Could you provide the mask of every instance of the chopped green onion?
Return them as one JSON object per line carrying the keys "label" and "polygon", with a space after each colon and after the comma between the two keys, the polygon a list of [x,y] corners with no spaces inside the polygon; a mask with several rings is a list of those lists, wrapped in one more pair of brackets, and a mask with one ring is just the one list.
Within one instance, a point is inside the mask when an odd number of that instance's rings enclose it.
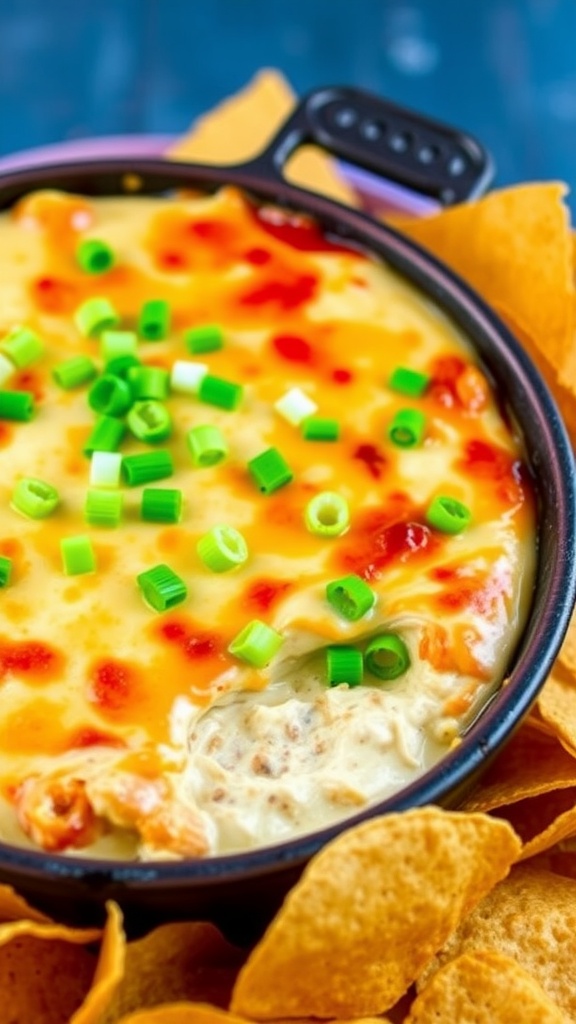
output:
{"label": "chopped green onion", "polygon": [[137,583],[145,601],[154,611],[163,612],[181,603],[186,599],[188,591],[185,583],[168,565],[160,564],[137,575]]}
{"label": "chopped green onion", "polygon": [[222,328],[217,324],[207,324],[188,329],[184,335],[184,341],[189,351],[193,354],[207,353],[221,349],[224,341]]}
{"label": "chopped green onion", "polygon": [[97,373],[97,368],[94,362],[88,356],[78,355],[70,358],[56,365],[52,372],[53,378],[58,385],[65,390],[71,390],[81,386],[93,380]]}
{"label": "chopped green onion", "polygon": [[310,500],[305,509],[305,522],[308,530],[316,535],[328,537],[339,536],[348,529],[350,519],[348,504],[342,496],[336,493],[327,491],[320,493]]}
{"label": "chopped green onion", "polygon": [[94,297],[87,300],[75,311],[74,318],[76,325],[81,333],[88,337],[97,336],[106,330],[115,328],[120,323],[120,318],[113,305],[106,297]]}
{"label": "chopped green onion", "polygon": [[236,657],[257,668],[263,668],[269,663],[279,650],[284,642],[283,636],[260,620],[255,619],[245,626],[229,645],[228,651]]}
{"label": "chopped green onion", "polygon": [[182,360],[176,360],[172,367],[170,378],[170,385],[172,390],[179,393],[198,395],[201,382],[208,372],[208,368],[206,364]]}
{"label": "chopped green onion", "polygon": [[412,397],[419,397],[423,395],[430,382],[430,376],[415,370],[404,367],[397,367],[391,375],[388,382],[388,386],[393,390],[404,395]]}
{"label": "chopped green onion", "polygon": [[132,404],[132,394],[129,384],[121,378],[110,374],[104,374],[97,379],[88,392],[88,403],[95,412],[108,416],[120,416],[128,410]]}
{"label": "chopped green onion", "polygon": [[117,527],[122,519],[123,499],[122,491],[99,488],[88,488],[84,509],[84,518],[90,525],[108,527]]}
{"label": "chopped green onion", "polygon": [[213,466],[222,461],[227,455],[229,450],[227,442],[219,428],[213,425],[197,425],[188,432],[187,441],[194,465],[201,467]]}
{"label": "chopped green onion", "polygon": [[119,446],[124,436],[126,429],[125,425],[122,420],[109,416],[103,416],[98,420],[84,445],[83,452],[86,456],[91,457],[94,451],[115,451]]}
{"label": "chopped green onion", "polygon": [[34,414],[35,408],[34,396],[31,392],[21,391],[0,391],[0,420],[6,420],[22,422],[27,422],[31,420]]}
{"label": "chopped green onion", "polygon": [[327,441],[337,441],[340,435],[340,424],[336,419],[311,416],[305,419],[301,425],[301,431],[302,435],[305,440]]}
{"label": "chopped green onion", "polygon": [[50,484],[36,478],[22,478],[16,485],[12,494],[11,507],[15,510],[29,518],[36,519],[47,518],[56,508],[60,499],[57,490]]}
{"label": "chopped green onion", "polygon": [[0,388],[14,373],[16,368],[10,359],[8,359],[0,350]]}
{"label": "chopped green onion", "polygon": [[12,329],[0,344],[0,349],[12,362],[17,369],[23,369],[37,361],[44,351],[44,344],[37,334],[29,328],[23,326],[19,326]]}
{"label": "chopped green onion", "polygon": [[388,436],[392,443],[399,447],[406,448],[419,446],[424,438],[426,423],[425,414],[417,409],[402,409],[397,412],[388,428]]}
{"label": "chopped green onion", "polygon": [[142,521],[162,523],[176,523],[180,521],[182,510],[182,493],[180,489],[143,488],[140,513]]}
{"label": "chopped green onion", "polygon": [[351,687],[361,685],[363,677],[363,660],[362,653],[353,647],[342,645],[334,645],[326,648],[326,664],[327,680],[330,687],[345,684]]}
{"label": "chopped green onion", "polygon": [[249,461],[248,468],[256,484],[262,493],[269,494],[290,482],[293,478],[293,473],[277,448],[271,447]]}
{"label": "chopped green onion", "polygon": [[202,377],[198,390],[198,396],[201,401],[228,410],[235,410],[239,405],[242,399],[244,390],[243,385],[208,374]]}
{"label": "chopped green onion", "polygon": [[10,582],[12,572],[13,564],[11,559],[5,556],[0,556],[0,588],[7,586]]}
{"label": "chopped green onion", "polygon": [[96,568],[96,559],[90,538],[84,535],[64,538],[60,541],[63,569],[66,575],[79,575],[94,572]]}
{"label": "chopped green onion", "polygon": [[373,675],[384,680],[393,680],[404,674],[410,666],[410,657],[406,643],[395,633],[385,633],[371,640],[367,646],[364,653],[365,668]]}
{"label": "chopped green onion", "polygon": [[130,371],[143,365],[135,355],[127,354],[117,356],[109,360],[105,365],[105,374],[116,376],[126,379],[129,377]]}
{"label": "chopped green onion", "polygon": [[138,339],[136,333],[132,331],[107,330],[102,332],[100,339],[100,355],[105,364],[108,364],[111,360],[128,355],[136,357],[138,349]]}
{"label": "chopped green onion", "polygon": [[169,390],[169,374],[167,370],[161,367],[139,365],[128,371],[128,379],[132,393],[133,399],[154,399],[162,401],[167,398]]}
{"label": "chopped green onion", "polygon": [[202,562],[207,568],[216,573],[222,573],[238,567],[245,563],[248,557],[248,548],[245,540],[241,533],[233,527],[224,524],[215,526],[211,530],[201,537],[197,544],[197,552]]}
{"label": "chopped green onion", "polygon": [[168,409],[161,402],[147,399],[134,403],[127,416],[126,422],[133,435],[141,441],[152,444],[166,440],[172,433],[172,421]]}
{"label": "chopped green onion", "polygon": [[96,239],[83,239],[76,248],[76,259],[82,270],[89,274],[96,275],[104,273],[111,269],[115,261],[114,254],[110,246],[102,240]]}
{"label": "chopped green onion", "polygon": [[327,601],[341,616],[350,621],[356,621],[365,616],[373,607],[376,601],[376,594],[360,576],[353,574],[327,583],[326,590]]}
{"label": "chopped green onion", "polygon": [[138,454],[125,456],[122,463],[122,471],[125,481],[131,486],[136,486],[165,478],[172,475],[174,470],[171,452],[166,449]]}
{"label": "chopped green onion", "polygon": [[274,403],[274,407],[279,414],[288,422],[294,426],[298,426],[307,418],[317,413],[318,407],[316,403],[298,387],[294,387],[290,389]]}
{"label": "chopped green onion", "polygon": [[169,332],[171,320],[171,312],[169,304],[166,300],[159,299],[146,301],[141,309],[138,320],[138,332],[141,337],[148,341],[155,341],[164,339]]}
{"label": "chopped green onion", "polygon": [[434,498],[426,511],[425,518],[428,524],[441,532],[454,535],[462,532],[469,526],[472,517],[470,509],[466,505],[454,498],[448,496],[440,495]]}
{"label": "chopped green onion", "polygon": [[96,450],[92,453],[90,471],[90,484],[95,487],[117,487],[120,481],[120,477],[122,460],[122,456],[119,452],[101,451]]}

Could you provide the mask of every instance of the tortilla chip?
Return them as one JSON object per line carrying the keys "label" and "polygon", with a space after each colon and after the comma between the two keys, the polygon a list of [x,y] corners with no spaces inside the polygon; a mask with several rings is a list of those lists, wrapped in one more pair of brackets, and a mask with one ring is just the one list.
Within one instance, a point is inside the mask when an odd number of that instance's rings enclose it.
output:
{"label": "tortilla chip", "polygon": [[[296,98],[286,80],[278,71],[267,69],[259,72],[244,89],[226,100],[194,123],[189,133],[179,139],[169,152],[172,159],[228,165],[246,161],[257,155],[272,139],[280,125],[286,120],[296,102]],[[355,205],[355,194],[337,174],[332,161],[317,149],[308,146],[302,148],[290,162],[290,179],[305,187],[351,205]]]}
{"label": "tortilla chip", "polygon": [[0,992],[7,1001],[5,1008],[9,1013],[9,1017],[2,1016],[2,1020],[21,1024],[67,1024],[72,1014],[78,1009],[90,988],[96,967],[96,955],[84,947],[100,937],[101,930],[68,928],[55,924],[21,920],[0,925]]}
{"label": "tortilla chip", "polygon": [[32,921],[42,923],[49,923],[51,919],[29,905],[25,899],[16,893],[12,887],[8,885],[0,885],[0,922],[7,922],[19,920],[23,918]]}
{"label": "tortilla chip", "polygon": [[513,869],[509,876],[492,890],[462,923],[417,982],[420,990],[442,966],[463,954],[483,950],[492,950],[513,958],[536,979],[547,994],[564,1012],[570,1020],[576,1020],[576,881],[524,865]]}
{"label": "tortilla chip", "polygon": [[429,217],[416,219],[394,219],[394,225],[445,261],[470,283],[504,316],[512,316],[537,348],[558,369],[574,340],[574,312],[575,292],[572,268],[572,244],[568,210],[563,201],[567,188],[561,183],[537,183],[517,186],[493,192],[475,202],[462,204]]}
{"label": "tortilla chip", "polygon": [[536,703],[536,707],[540,717],[567,750],[576,757],[576,683],[566,671],[557,663],[539,695]]}
{"label": "tortilla chip", "polygon": [[338,837],[313,859],[238,976],[231,1003],[232,1011],[261,1020],[297,1016],[336,1017],[378,1014],[393,1006],[463,917],[506,872],[519,851],[519,840],[507,826],[485,816],[450,813],[432,807],[370,820]]}
{"label": "tortilla chip", "polygon": [[185,1003],[162,1004],[154,1009],[147,1009],[122,1017],[118,1024],[251,1024],[245,1020],[224,1010],[208,1005]]}
{"label": "tortilla chip", "polygon": [[123,977],[125,960],[125,939],[121,909],[114,903],[110,901],[107,905],[107,919],[95,972],[90,990],[82,1004],[71,1018],[70,1024],[100,1024],[102,1017]]}
{"label": "tortilla chip", "polygon": [[500,808],[494,812],[499,818],[507,821],[514,829],[523,841],[522,851],[518,859],[523,860],[549,849],[557,843],[576,835],[576,786],[547,793]]}
{"label": "tortilla chip", "polygon": [[138,1009],[183,1000],[214,1004],[222,1008],[227,1008],[238,971],[245,958],[245,953],[227,942],[215,926],[207,923],[176,923],[160,926],[140,940],[129,943],[126,952],[124,977],[101,1019],[101,1024],[115,1024],[121,1017]]}
{"label": "tortilla chip", "polygon": [[488,951],[480,951],[462,955],[444,966],[433,978],[416,999],[404,1024],[492,1024],[517,1024],[520,1013],[522,1024],[565,1024],[565,1017],[556,1004],[552,1002],[537,982],[510,957]]}
{"label": "tortilla chip", "polygon": [[524,725],[506,746],[483,776],[475,791],[467,799],[462,809],[474,812],[484,812],[558,789],[562,789],[576,786],[576,758],[571,756],[554,737],[541,733],[532,726]]}

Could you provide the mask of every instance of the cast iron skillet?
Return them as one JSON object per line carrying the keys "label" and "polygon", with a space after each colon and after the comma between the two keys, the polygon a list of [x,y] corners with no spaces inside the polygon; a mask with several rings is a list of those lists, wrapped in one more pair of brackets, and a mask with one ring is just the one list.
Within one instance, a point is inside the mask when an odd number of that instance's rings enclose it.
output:
{"label": "cast iron skillet", "polygon": [[[469,197],[483,189],[490,177],[489,160],[475,141],[357,90],[333,88],[315,91],[300,104],[270,146],[257,159],[235,167],[210,167],[157,160],[93,161],[13,172],[0,179],[0,207],[7,207],[30,190],[49,187],[93,195],[123,194],[135,188],[150,195],[188,186],[212,191],[226,183],[234,183],[256,199],[312,214],[324,229],[386,260],[444,311],[473,342],[485,367],[522,430],[539,500],[538,568],[532,606],[526,629],[510,664],[509,680],[471,727],[461,745],[430,772],[397,795],[346,821],[347,825],[378,813],[432,803],[455,807],[528,710],[548,674],[563,637],[575,600],[575,539],[576,505],[573,457],[562,422],[543,381],[521,347],[489,307],[452,272],[401,235],[361,213],[287,183],[282,172],[288,157],[300,146],[312,140],[347,161],[387,176],[442,204]],[[132,932],[161,919],[212,918],[234,937],[248,939],[262,928],[311,855],[346,826],[342,823],[276,847],[193,862],[124,863],[49,855],[0,844],[0,878],[61,919],[82,922],[101,919],[104,900],[114,897],[121,903]],[[432,148],[432,166],[427,166],[414,154],[417,146]],[[398,145],[383,144],[394,132],[401,139]]]}

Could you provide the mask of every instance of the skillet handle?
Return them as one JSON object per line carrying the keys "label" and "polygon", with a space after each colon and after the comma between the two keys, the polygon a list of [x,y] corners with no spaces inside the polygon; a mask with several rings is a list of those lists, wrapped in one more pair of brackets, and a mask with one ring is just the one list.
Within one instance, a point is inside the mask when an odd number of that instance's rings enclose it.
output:
{"label": "skillet handle", "polygon": [[291,155],[303,145],[314,143],[345,162],[353,182],[357,167],[371,174],[359,176],[358,182],[360,189],[374,174],[393,184],[392,188],[427,200],[431,209],[475,198],[485,191],[493,178],[493,164],[489,153],[470,135],[406,109],[360,89],[341,87],[328,87],[315,90],[303,98],[263,152],[245,166],[270,180],[284,181],[284,169]]}

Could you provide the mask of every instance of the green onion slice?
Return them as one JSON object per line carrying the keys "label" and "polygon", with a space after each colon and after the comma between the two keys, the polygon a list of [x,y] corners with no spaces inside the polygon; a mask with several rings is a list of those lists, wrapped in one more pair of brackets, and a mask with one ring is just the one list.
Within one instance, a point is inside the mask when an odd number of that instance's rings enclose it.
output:
{"label": "green onion slice", "polygon": [[154,444],[166,440],[172,434],[172,421],[168,409],[159,401],[145,399],[141,401],[136,401],[128,413],[126,421],[128,427],[134,436],[145,443]]}
{"label": "green onion slice", "polygon": [[279,651],[284,642],[284,637],[266,624],[256,618],[246,625],[230,644],[227,650],[234,656],[259,669],[264,668]]}
{"label": "green onion slice", "polygon": [[66,575],[79,575],[94,572],[96,568],[96,558],[90,538],[84,535],[64,538],[60,541],[63,569]]}
{"label": "green onion slice", "polygon": [[134,399],[153,399],[162,401],[167,398],[169,391],[169,372],[161,367],[141,365],[128,370],[128,379],[132,393]]}
{"label": "green onion slice", "polygon": [[169,304],[166,300],[160,299],[146,301],[141,309],[138,320],[138,333],[144,340],[151,341],[156,341],[164,339],[169,332],[171,321],[171,312]]}
{"label": "green onion slice", "polygon": [[190,353],[195,354],[207,353],[221,349],[224,343],[223,331],[220,325],[216,324],[205,324],[188,329],[184,335],[184,342]]}
{"label": "green onion slice", "polygon": [[0,588],[6,587],[10,582],[12,572],[13,564],[11,559],[5,556],[0,556]]}
{"label": "green onion slice", "polygon": [[120,377],[127,380],[131,371],[142,365],[137,356],[128,353],[124,355],[119,355],[112,358],[105,364],[105,374]]}
{"label": "green onion slice", "polygon": [[126,429],[124,422],[117,418],[109,416],[103,416],[98,420],[83,447],[83,453],[90,458],[95,451],[115,451],[119,446],[124,436]]}
{"label": "green onion slice", "polygon": [[115,260],[113,251],[107,243],[98,239],[83,239],[76,248],[76,258],[79,265],[86,273],[96,275],[104,273],[111,269],[114,264]]}
{"label": "green onion slice", "polygon": [[312,441],[337,441],[340,436],[340,424],[336,419],[323,417],[309,416],[301,424],[301,432],[304,439]]}
{"label": "green onion slice", "polygon": [[192,428],[188,433],[187,438],[188,447],[194,464],[199,467],[209,467],[217,464],[225,459],[229,450],[227,441],[218,427],[210,424],[203,424]]}
{"label": "green onion slice", "polygon": [[350,621],[357,621],[366,615],[373,607],[376,601],[376,594],[362,578],[355,574],[349,575],[329,582],[326,587],[326,595],[329,603],[339,615]]}
{"label": "green onion slice", "polygon": [[20,480],[14,489],[11,500],[11,507],[15,510],[31,519],[39,519],[48,517],[58,506],[60,499],[58,492],[52,485],[38,478],[27,477]]}
{"label": "green onion slice", "polygon": [[161,523],[177,523],[181,520],[183,498],[181,490],[177,489],[157,488],[144,488],[142,494],[140,513],[142,521]]}
{"label": "green onion slice", "polygon": [[388,384],[391,389],[399,393],[412,397],[419,397],[423,395],[427,388],[431,380],[430,376],[421,372],[405,367],[397,367],[390,376]]}
{"label": "green onion slice", "polygon": [[89,488],[87,492],[84,510],[85,521],[91,525],[113,528],[118,526],[121,522],[123,505],[123,493],[118,490],[99,488]]}
{"label": "green onion slice", "polygon": [[122,460],[122,456],[119,452],[100,451],[94,451],[91,456],[90,477],[90,484],[95,487],[113,488],[119,486]]}
{"label": "green onion slice", "polygon": [[122,471],[124,479],[129,486],[136,486],[162,479],[173,475],[174,469],[171,452],[163,449],[156,451],[124,456],[122,463]]}
{"label": "green onion slice", "polygon": [[260,491],[265,494],[270,494],[292,481],[294,474],[277,448],[272,447],[267,449],[249,461],[247,465],[248,469]]}
{"label": "green onion slice", "polygon": [[97,413],[108,416],[121,416],[132,406],[132,394],[129,384],[121,378],[110,374],[104,374],[95,381],[88,393],[88,402],[91,408]]}
{"label": "green onion slice", "polygon": [[400,636],[394,633],[385,633],[372,639],[367,646],[364,653],[365,668],[373,675],[382,680],[393,680],[404,674],[410,666],[410,656],[407,646]]}
{"label": "green onion slice", "polygon": [[213,572],[222,573],[237,568],[245,563],[248,557],[248,549],[245,539],[239,531],[230,525],[217,525],[200,538],[197,544],[197,552],[204,565]]}
{"label": "green onion slice", "polygon": [[29,328],[24,326],[19,326],[12,329],[0,344],[0,349],[11,361],[18,370],[28,367],[38,360],[44,351],[44,344],[37,334]]}
{"label": "green onion slice", "polygon": [[0,351],[0,388],[14,375],[16,369],[11,360]]}
{"label": "green onion slice", "polygon": [[244,389],[242,385],[206,373],[202,378],[199,385],[197,394],[200,400],[204,402],[229,411],[235,410],[239,405],[243,397]]}
{"label": "green onion slice", "polygon": [[428,524],[441,532],[454,535],[463,532],[470,524],[472,517],[470,509],[463,503],[452,497],[441,495],[434,497],[426,512],[425,519]]}
{"label": "green onion slice", "polygon": [[294,387],[290,389],[274,403],[274,407],[279,414],[288,422],[294,426],[298,426],[307,418],[314,415],[317,411],[318,407],[316,403],[298,387]]}
{"label": "green onion slice", "polygon": [[406,448],[419,446],[423,441],[426,425],[425,415],[419,409],[400,409],[394,417],[388,428],[388,436],[392,443],[399,447]]}
{"label": "green onion slice", "polygon": [[52,372],[53,379],[63,390],[71,390],[84,385],[93,380],[97,374],[97,367],[93,361],[88,356],[78,355],[70,358],[56,365]]}
{"label": "green onion slice", "polygon": [[35,405],[34,396],[31,392],[23,391],[12,391],[2,390],[0,393],[0,420],[7,420],[21,422],[27,422],[32,419],[35,411]]}
{"label": "green onion slice", "polygon": [[351,687],[361,685],[363,678],[363,660],[362,653],[354,647],[343,645],[334,645],[326,648],[326,664],[327,682],[331,687],[346,684]]}
{"label": "green onion slice", "polygon": [[350,520],[348,502],[338,493],[325,491],[320,493],[310,500],[305,509],[305,523],[309,532],[326,537],[336,537],[344,533],[348,528]]}
{"label": "green onion slice", "polygon": [[155,611],[162,612],[178,605],[186,599],[188,592],[185,582],[168,566],[164,564],[160,564],[136,576],[138,586],[146,603]]}
{"label": "green onion slice", "polygon": [[81,333],[88,337],[94,337],[100,335],[104,330],[113,329],[119,324],[120,318],[113,305],[106,297],[94,297],[87,300],[75,311],[74,318],[76,325]]}
{"label": "green onion slice", "polygon": [[114,359],[127,356],[127,355],[136,357],[138,349],[138,339],[136,333],[131,331],[107,330],[102,332],[100,339],[100,354],[105,364],[109,364]]}
{"label": "green onion slice", "polygon": [[176,360],[172,367],[170,378],[170,386],[173,391],[188,394],[198,395],[201,382],[208,372],[208,368],[206,364],[182,360]]}

